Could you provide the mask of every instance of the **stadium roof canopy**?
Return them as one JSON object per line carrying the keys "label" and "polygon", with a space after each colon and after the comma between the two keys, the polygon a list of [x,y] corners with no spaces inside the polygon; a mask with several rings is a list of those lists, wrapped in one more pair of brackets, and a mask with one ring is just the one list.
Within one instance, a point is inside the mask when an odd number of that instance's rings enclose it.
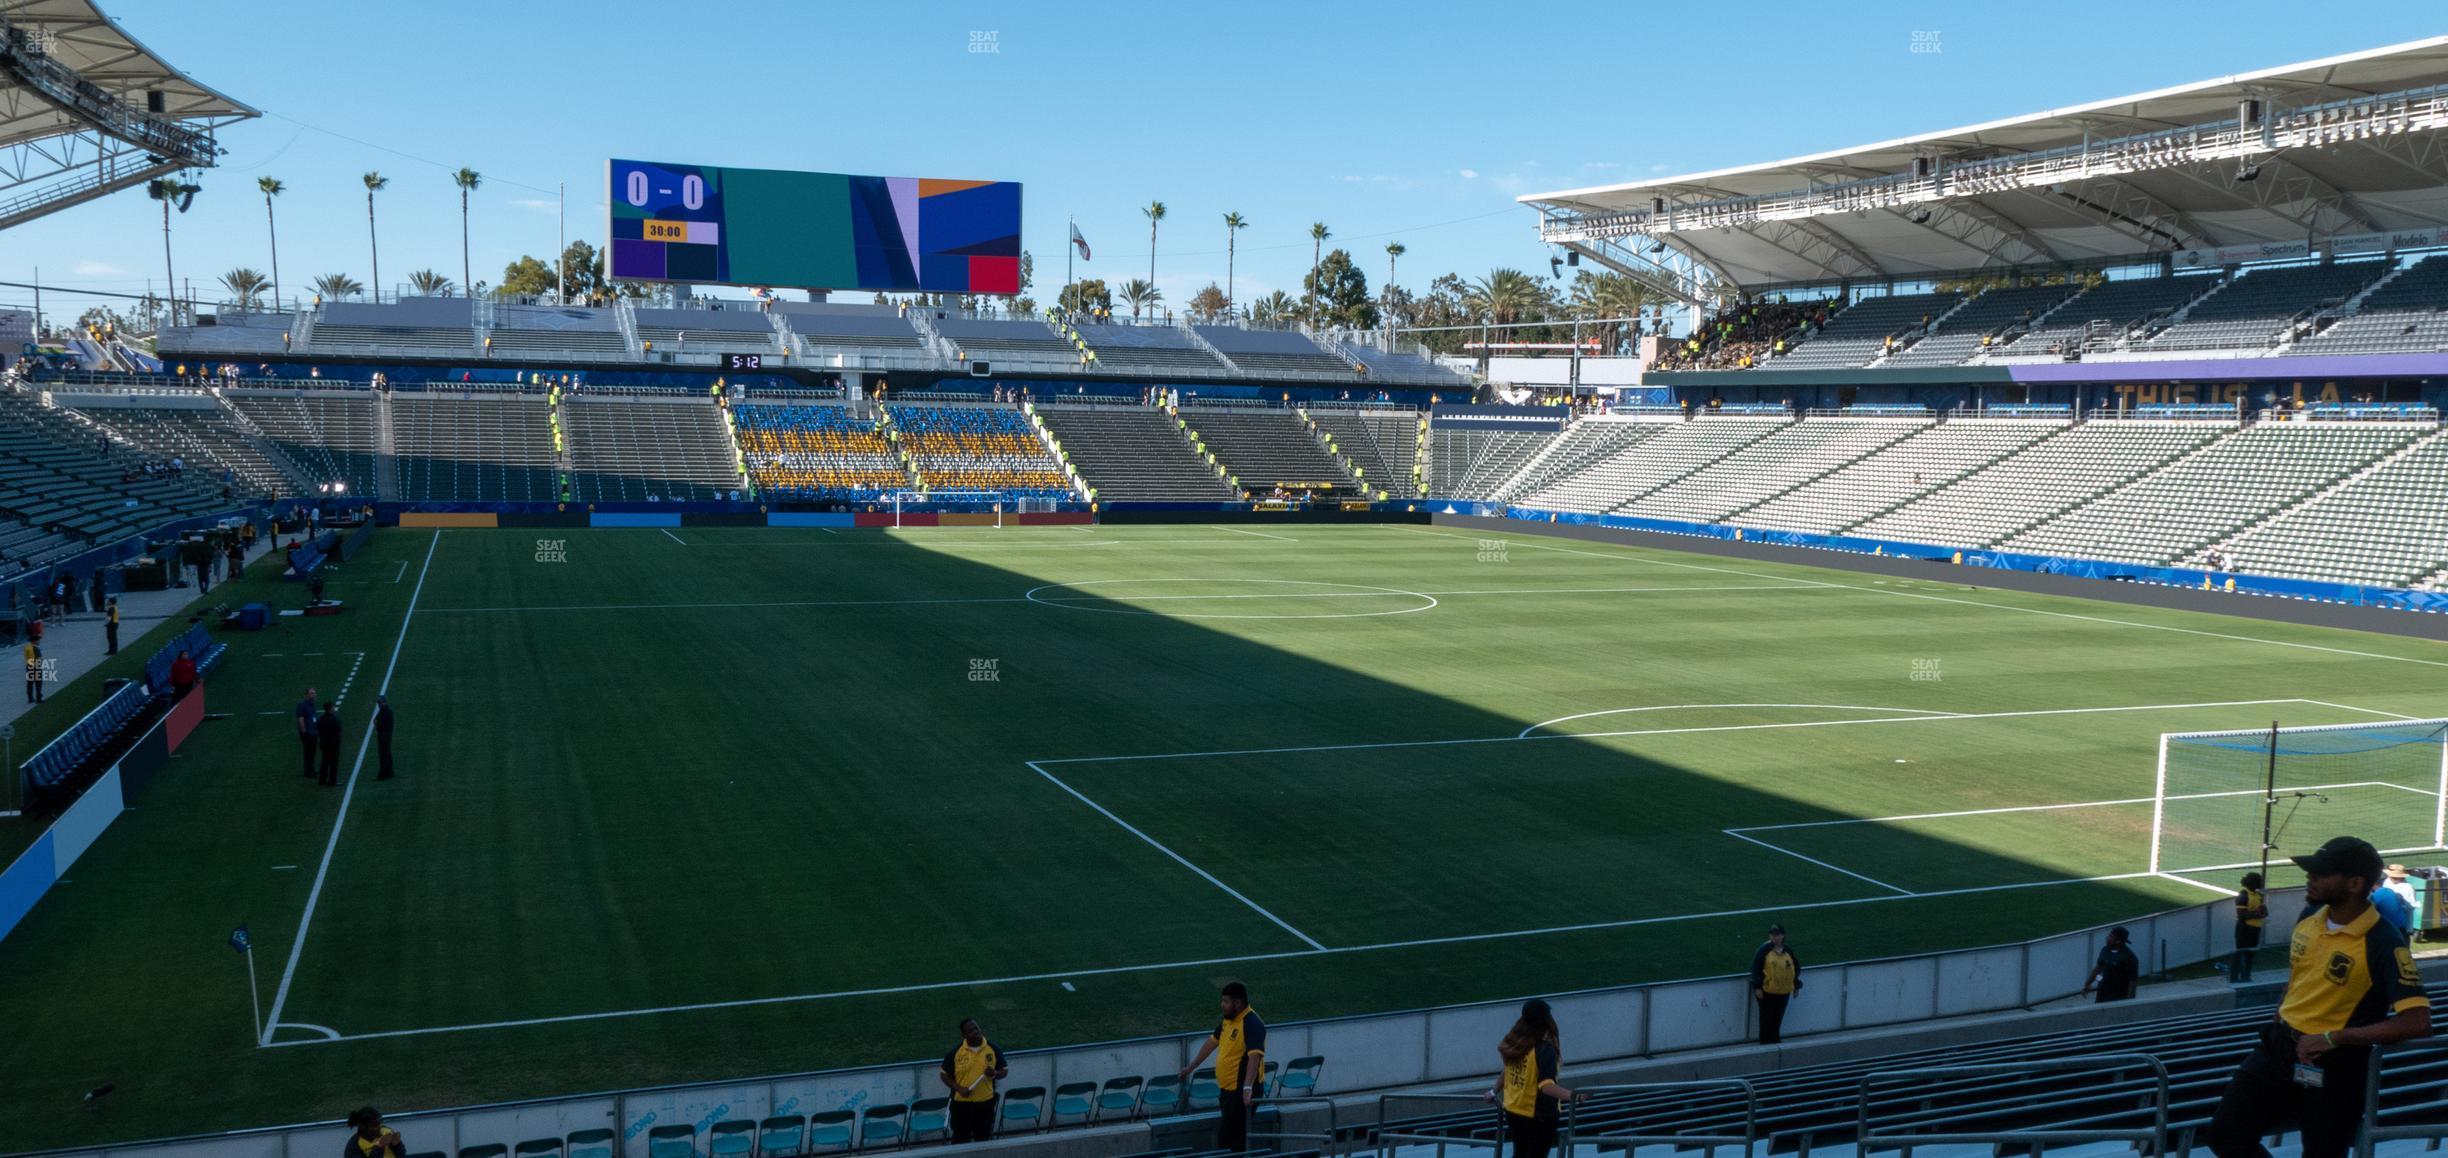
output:
{"label": "stadium roof canopy", "polygon": [[1733,287],[1911,279],[2045,265],[2096,265],[2182,254],[2229,264],[2245,248],[2325,243],[2330,238],[2448,227],[2448,170],[2440,129],[2448,126],[2448,37],[2441,37],[1766,164],[1630,183],[1525,195],[1517,199],[1540,210],[1542,240],[1582,252],[1690,301]]}
{"label": "stadium roof canopy", "polygon": [[212,128],[259,115],[258,111],[186,75],[129,35],[90,0],[0,0],[0,227],[182,169],[213,164]]}

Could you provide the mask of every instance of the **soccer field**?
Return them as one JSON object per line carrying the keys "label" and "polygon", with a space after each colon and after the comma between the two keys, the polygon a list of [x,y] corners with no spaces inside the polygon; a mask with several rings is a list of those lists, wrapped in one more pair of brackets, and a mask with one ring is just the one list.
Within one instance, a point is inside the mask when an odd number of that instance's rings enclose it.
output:
{"label": "soccer field", "polygon": [[[1807,963],[2015,940],[2203,900],[2206,886],[2147,873],[2156,739],[2161,733],[2447,715],[2448,649],[2426,641],[1974,588],[1835,571],[1441,527],[1183,526],[907,530],[387,531],[330,583],[350,613],[233,639],[208,725],[0,950],[0,974],[23,997],[0,1059],[0,1150],[328,1117],[367,1100],[398,1109],[934,1056],[970,1013],[1010,1049],[1198,1029],[1212,1017],[1214,982],[1241,977],[1277,1021],[1739,971],[1770,920],[1785,922]],[[347,693],[349,787],[321,790],[299,776],[287,711],[306,685]],[[358,743],[377,688],[399,711],[400,779],[380,783]],[[241,922],[253,931],[271,1040],[251,1040],[244,964],[223,942]],[[2288,841],[2308,847],[2326,837],[2316,806],[2293,818]],[[118,1090],[96,1116],[75,1095],[106,1081]]]}

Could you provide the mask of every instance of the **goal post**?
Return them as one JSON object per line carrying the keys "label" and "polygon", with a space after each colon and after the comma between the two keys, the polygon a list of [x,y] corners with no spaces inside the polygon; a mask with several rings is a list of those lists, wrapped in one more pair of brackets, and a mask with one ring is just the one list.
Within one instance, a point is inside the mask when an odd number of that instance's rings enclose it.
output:
{"label": "goal post", "polygon": [[994,515],[997,528],[1005,524],[1004,516],[1022,513],[1045,513],[1057,510],[1057,499],[989,489],[897,490],[885,496],[891,505],[894,526],[901,526],[904,512],[920,510]]}
{"label": "goal post", "polygon": [[2419,719],[2160,735],[2150,837],[2150,872],[2164,874],[2259,869],[2296,851],[2307,852],[2333,836],[2357,835],[2389,855],[2448,850],[2448,719]]}

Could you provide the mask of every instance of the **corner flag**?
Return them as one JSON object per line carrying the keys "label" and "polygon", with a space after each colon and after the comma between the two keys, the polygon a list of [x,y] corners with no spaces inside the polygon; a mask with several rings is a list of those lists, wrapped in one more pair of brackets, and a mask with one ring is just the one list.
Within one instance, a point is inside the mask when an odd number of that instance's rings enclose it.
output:
{"label": "corner flag", "polygon": [[228,940],[228,945],[235,951],[243,954],[251,952],[251,941],[248,927],[242,924],[233,931]]}

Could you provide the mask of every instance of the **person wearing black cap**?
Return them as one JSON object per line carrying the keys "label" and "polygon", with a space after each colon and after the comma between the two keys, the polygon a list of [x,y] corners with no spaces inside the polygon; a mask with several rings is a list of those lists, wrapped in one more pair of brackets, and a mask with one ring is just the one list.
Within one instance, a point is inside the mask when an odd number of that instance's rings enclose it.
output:
{"label": "person wearing black cap", "polygon": [[1219,1002],[1222,1016],[1219,1025],[1179,1075],[1184,1082],[1212,1054],[1216,1059],[1214,1076],[1219,1092],[1219,1121],[1216,1149],[1236,1152],[1246,1150],[1249,1120],[1261,1095],[1266,1034],[1265,1022],[1251,1009],[1245,984],[1235,980],[1222,987]]}
{"label": "person wearing black cap", "polygon": [[1768,931],[1768,940],[1756,951],[1750,972],[1750,985],[1759,1013],[1759,1042],[1764,1045],[1781,1043],[1781,1028],[1788,1005],[1801,986],[1798,959],[1786,944],[1784,926],[1772,923]]}
{"label": "person wearing black cap", "polygon": [[2253,968],[2268,915],[2264,879],[2261,873],[2244,873],[2235,901],[2236,917],[2234,936],[2235,947],[2228,975],[2233,983],[2249,983],[2252,979]]}
{"label": "person wearing black cap", "polygon": [[2262,1141],[2289,1119],[2299,1123],[2303,1158],[2343,1158],[2355,1141],[2362,1119],[2371,1048],[2430,1035],[2430,1004],[2404,936],[2379,918],[2369,895],[2384,871],[2381,856],[2370,843],[2351,837],[2337,837],[2309,856],[2291,858],[2306,873],[2305,910],[2291,932],[2288,983],[2276,1015],[2226,1086],[2205,1137],[2217,1158],[2269,1158]]}
{"label": "person wearing black cap", "polygon": [[2130,933],[2124,926],[2118,926],[2110,930],[2094,968],[2081,990],[2083,994],[2097,993],[2096,1003],[2132,999],[2136,994],[2140,964],[2139,959],[2130,946]]}
{"label": "person wearing black cap", "polygon": [[1488,1099],[1499,1103],[1503,1112],[1507,1140],[1513,1145],[1513,1158],[1547,1158],[1559,1136],[1559,1107],[1561,1100],[1580,1100],[1584,1095],[1561,1086],[1556,1080],[1560,1066],[1560,1032],[1547,1001],[1533,998],[1525,1002],[1518,1019],[1497,1047],[1502,1067],[1498,1086],[1487,1094]]}

